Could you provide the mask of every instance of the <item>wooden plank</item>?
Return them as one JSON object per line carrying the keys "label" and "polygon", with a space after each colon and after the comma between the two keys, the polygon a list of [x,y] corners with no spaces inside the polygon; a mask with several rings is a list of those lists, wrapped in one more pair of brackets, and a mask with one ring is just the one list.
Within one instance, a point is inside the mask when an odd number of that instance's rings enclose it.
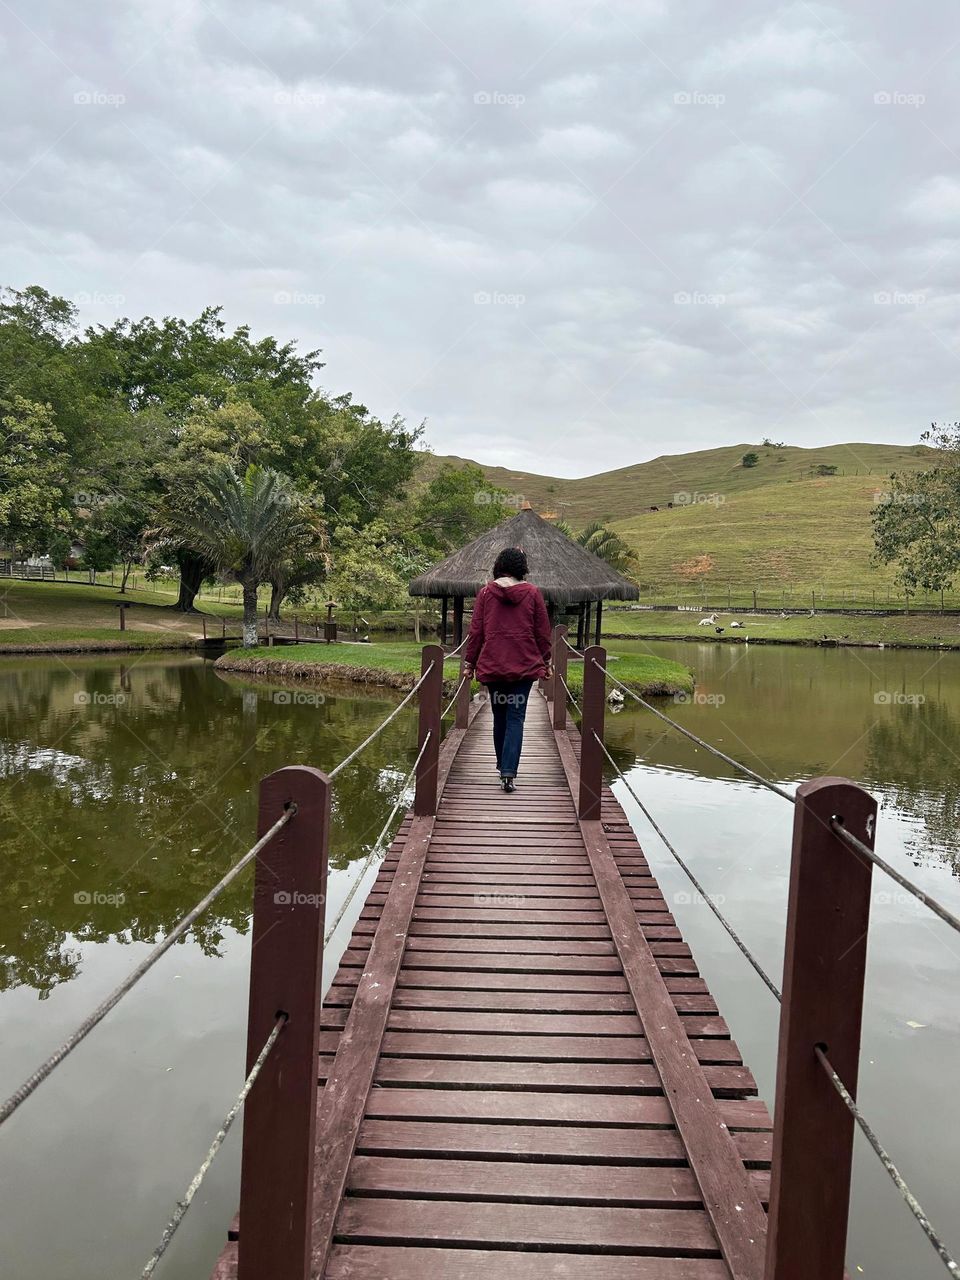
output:
{"label": "wooden plank", "polygon": [[719,1248],[708,1217],[703,1211],[679,1209],[629,1209],[595,1206],[473,1202],[348,1197],[344,1202],[336,1226],[338,1240],[346,1242],[353,1237],[364,1243],[392,1241],[412,1245],[424,1243],[468,1248],[486,1245],[578,1249],[594,1252],[615,1250],[648,1255],[716,1256]]}
{"label": "wooden plank", "polygon": [[[645,1037],[602,1037],[566,1035],[480,1034],[387,1030],[382,1041],[382,1053],[399,1056],[436,1058],[441,1057],[530,1061],[538,1062],[587,1061],[624,1062],[652,1061],[650,1050]],[[741,1063],[739,1048],[730,1039],[705,1039],[690,1040],[689,1047],[701,1063]],[[337,1051],[340,1030],[320,1030],[320,1052]]]}
{"label": "wooden plank", "polygon": [[728,1269],[721,1260],[687,1258],[679,1259],[561,1253],[547,1251],[521,1252],[502,1250],[483,1250],[339,1244],[334,1247],[326,1280],[489,1280],[505,1276],[512,1280],[730,1280]]}
{"label": "wooden plank", "polygon": [[[633,905],[624,887],[600,821],[581,822],[581,829],[603,901],[605,912],[652,1051],[711,1220],[734,1280],[763,1280],[766,1222],[763,1209],[735,1148],[696,1057],[689,1050],[684,1029],[663,984],[650,948],[636,923]],[[568,735],[558,735],[558,747],[572,790],[577,777],[577,767]]]}

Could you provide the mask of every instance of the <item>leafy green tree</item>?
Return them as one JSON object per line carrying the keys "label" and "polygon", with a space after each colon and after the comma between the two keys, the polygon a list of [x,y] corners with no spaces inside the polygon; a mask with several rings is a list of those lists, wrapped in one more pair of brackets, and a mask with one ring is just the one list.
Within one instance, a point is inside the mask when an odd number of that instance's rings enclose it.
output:
{"label": "leafy green tree", "polygon": [[0,539],[28,553],[44,551],[59,528],[70,520],[70,503],[66,488],[69,462],[63,434],[56,428],[52,406],[35,403],[15,394],[9,402],[3,402],[0,420]]}
{"label": "leafy green tree", "polygon": [[269,581],[280,562],[323,546],[324,530],[318,517],[288,478],[268,468],[249,466],[241,477],[228,463],[216,465],[194,490],[173,495],[163,528],[159,532],[158,540],[193,551],[219,572],[231,575],[243,588],[243,646],[254,647],[257,642],[257,592],[261,584]]}
{"label": "leafy green tree", "polygon": [[354,626],[359,614],[365,610],[382,610],[395,608],[406,602],[408,580],[405,576],[407,550],[385,521],[373,521],[361,530],[340,528],[335,531],[334,540],[340,548],[328,584],[331,595],[344,609],[354,614]]}
{"label": "leafy green tree", "polygon": [[872,514],[876,558],[882,563],[897,563],[897,580],[908,594],[923,589],[937,591],[950,589],[960,571],[960,422],[949,427],[934,426],[920,438],[930,440],[940,452],[939,464],[927,471],[891,475],[889,489],[878,494],[879,501]]}
{"label": "leafy green tree", "polygon": [[754,451],[748,451],[742,455],[741,464],[744,468],[752,468],[757,466],[760,461],[760,457],[758,453]]}
{"label": "leafy green tree", "polygon": [[446,553],[478,536],[515,512],[506,505],[506,494],[489,483],[480,467],[470,464],[460,467],[447,463],[436,473],[415,500],[408,529],[425,549],[437,553]]}
{"label": "leafy green tree", "polygon": [[81,568],[88,570],[90,583],[95,583],[97,573],[109,570],[116,562],[119,554],[115,537],[108,528],[99,528],[89,525],[84,533],[83,553],[81,559]]}

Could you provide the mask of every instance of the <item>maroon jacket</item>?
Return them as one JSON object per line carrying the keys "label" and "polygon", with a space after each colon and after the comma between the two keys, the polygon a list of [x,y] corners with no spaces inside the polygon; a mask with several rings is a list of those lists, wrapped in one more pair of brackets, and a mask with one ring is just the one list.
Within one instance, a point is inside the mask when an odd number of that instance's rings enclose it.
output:
{"label": "maroon jacket", "polygon": [[531,680],[544,677],[551,657],[551,635],[547,609],[539,589],[531,583],[522,581],[506,587],[492,581],[480,590],[476,598],[465,654],[465,664],[474,667],[479,682]]}

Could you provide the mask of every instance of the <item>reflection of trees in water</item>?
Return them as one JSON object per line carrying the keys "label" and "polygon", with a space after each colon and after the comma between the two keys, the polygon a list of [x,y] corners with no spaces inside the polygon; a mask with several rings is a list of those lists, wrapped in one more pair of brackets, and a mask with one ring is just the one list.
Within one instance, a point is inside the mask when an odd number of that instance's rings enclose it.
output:
{"label": "reflection of trees in water", "polygon": [[[0,748],[0,837],[5,851],[0,905],[0,986],[30,985],[43,995],[79,972],[78,942],[153,942],[163,935],[220,877],[255,838],[258,779],[279,767],[298,763],[330,768],[377,725],[392,704],[383,698],[329,697],[319,706],[274,703],[271,688],[228,683],[200,663],[143,664],[121,672],[111,667],[0,672],[0,705],[6,704]],[[330,864],[342,868],[369,851],[387,816],[415,753],[415,731],[411,716],[389,727],[336,782]],[[192,939],[208,954],[216,954],[228,929],[247,931],[252,891],[252,868],[224,893],[192,929]],[[96,895],[124,895],[121,902],[95,901]],[[126,692],[125,703],[94,701]],[[85,706],[75,704],[77,692],[91,696]],[[77,893],[91,895],[91,902],[74,901]]]}
{"label": "reflection of trees in water", "polygon": [[922,839],[907,837],[906,845],[916,866],[930,861],[945,862],[960,876],[960,719],[941,702],[929,701],[919,706],[895,705],[883,709],[883,714],[871,728],[868,741],[865,784],[881,786],[895,807],[921,820],[936,849]]}

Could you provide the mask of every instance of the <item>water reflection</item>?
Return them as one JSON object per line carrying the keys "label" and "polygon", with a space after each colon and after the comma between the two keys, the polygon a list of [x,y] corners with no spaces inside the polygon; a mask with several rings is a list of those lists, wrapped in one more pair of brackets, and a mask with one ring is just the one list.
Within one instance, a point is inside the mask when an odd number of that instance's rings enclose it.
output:
{"label": "water reflection", "polygon": [[[297,697],[268,684],[254,684],[219,675],[202,659],[150,657],[138,662],[32,660],[0,665],[0,831],[5,852],[0,916],[3,987],[30,985],[43,996],[78,973],[81,943],[151,941],[168,931],[249,845],[255,831],[257,785],[263,775],[292,762],[332,767],[380,721],[391,703],[381,697],[323,690]],[[340,868],[368,852],[390,809],[414,752],[413,728],[408,718],[391,726],[338,781],[333,800],[331,866]],[[218,954],[226,928],[246,932],[250,905],[249,876],[229,887],[191,932],[206,954]]]}

